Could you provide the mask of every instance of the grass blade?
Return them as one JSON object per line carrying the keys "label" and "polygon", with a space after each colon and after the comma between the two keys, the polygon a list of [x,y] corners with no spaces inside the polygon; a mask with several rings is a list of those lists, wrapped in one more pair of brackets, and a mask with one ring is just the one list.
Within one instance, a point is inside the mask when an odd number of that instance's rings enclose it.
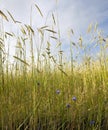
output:
{"label": "grass blade", "polygon": [[7,10],[7,11],[9,15],[13,21],[15,24],[16,22],[11,13]]}
{"label": "grass blade", "polygon": [[58,33],[54,31],[49,29],[45,29],[45,30],[53,33]]}
{"label": "grass blade", "polygon": [[5,34],[10,36],[13,37],[13,34],[6,32],[5,33]]}
{"label": "grass blade", "polygon": [[88,27],[87,32],[88,33],[90,33],[92,29],[92,25],[91,23]]}
{"label": "grass blade", "polygon": [[16,21],[13,17],[11,13],[7,10],[7,12],[15,24],[16,23],[22,23],[20,21]]}
{"label": "grass blade", "polygon": [[6,15],[0,10],[0,15],[7,21],[9,21]]}
{"label": "grass blade", "polygon": [[39,29],[44,29],[48,27],[49,26],[44,26]]}
{"label": "grass blade", "polygon": [[28,63],[21,59],[15,56],[13,56],[14,58],[18,60],[27,65],[30,66]]}
{"label": "grass blade", "polygon": [[73,29],[71,29],[71,32],[74,36],[74,32]]}
{"label": "grass blade", "polygon": [[49,36],[53,39],[57,40],[59,39],[53,36]]}
{"label": "grass blade", "polygon": [[43,17],[43,15],[39,7],[35,4],[35,6],[39,12],[42,17]]}
{"label": "grass blade", "polygon": [[56,25],[56,23],[55,18],[53,13],[52,12],[52,16],[54,24]]}
{"label": "grass blade", "polygon": [[65,72],[59,67],[57,68],[66,76],[68,76],[66,72]]}

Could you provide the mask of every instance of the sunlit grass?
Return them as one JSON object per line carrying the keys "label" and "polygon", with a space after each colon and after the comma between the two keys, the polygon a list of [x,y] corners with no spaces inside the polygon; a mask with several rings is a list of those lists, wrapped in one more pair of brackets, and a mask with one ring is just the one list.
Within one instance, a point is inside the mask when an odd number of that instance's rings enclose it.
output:
{"label": "sunlit grass", "polygon": [[[97,23],[92,30],[91,24],[88,29],[88,33],[97,35],[95,37],[93,36],[91,40],[94,41],[92,48],[97,46],[100,48],[98,52],[100,54],[99,57],[90,55],[92,52],[88,55],[86,46],[83,42],[83,36],[79,36],[77,44],[70,40],[70,61],[68,60],[64,62],[64,52],[62,49],[62,43],[60,39],[60,29],[56,30],[53,28],[60,28],[58,24],[53,13],[52,14],[52,28],[46,25],[45,25],[37,29],[39,36],[38,38],[35,32],[31,25],[24,25],[14,19],[10,12],[7,12],[15,24],[19,23],[20,29],[20,35],[18,36],[12,32],[5,32],[4,28],[3,20],[9,21],[7,16],[0,10],[0,14],[2,17],[1,23],[0,46],[0,130],[108,130],[108,102],[107,104],[108,97],[108,71],[107,64],[108,66],[107,49],[107,38],[100,33],[97,29]],[[10,43],[13,38],[17,39],[16,45],[16,49],[13,62],[9,59],[10,52],[9,47],[11,46],[7,46],[8,50],[5,52],[5,42]],[[58,52],[56,56],[52,53],[51,48],[51,43],[52,39],[55,40],[57,52]],[[79,60],[73,56],[74,50],[75,49],[79,51],[83,50],[83,54],[77,55],[77,57],[80,56],[80,60]],[[43,18],[43,14],[37,5],[35,5],[39,12]],[[34,39],[38,39],[38,44]],[[71,30],[72,35],[74,34],[73,30]]]}

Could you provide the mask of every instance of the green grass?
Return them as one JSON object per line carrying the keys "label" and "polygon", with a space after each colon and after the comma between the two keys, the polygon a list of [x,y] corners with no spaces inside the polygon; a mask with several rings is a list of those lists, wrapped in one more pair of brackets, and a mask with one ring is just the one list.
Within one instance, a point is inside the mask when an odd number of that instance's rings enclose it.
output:
{"label": "green grass", "polygon": [[[34,41],[35,38],[39,39],[33,30],[31,25],[22,25],[18,23],[21,28],[20,32],[20,36],[15,35],[15,37],[12,32],[6,33],[3,29],[4,26],[1,19],[0,52],[0,116],[0,130],[107,130],[108,128],[108,77],[108,60],[106,51],[107,49],[107,40],[96,29],[96,25],[94,32],[89,26],[88,33],[96,34],[96,40],[93,36],[93,39],[100,48],[99,52],[100,56],[99,57],[95,56],[94,57],[87,54],[87,50],[83,48],[87,45],[83,44],[82,37],[79,38],[80,42],[79,44],[74,43],[70,40],[70,61],[65,61],[64,65],[64,56],[62,48],[62,44],[60,40],[60,30],[54,30],[46,26],[46,25],[37,30],[41,36],[37,45]],[[10,51],[9,52],[10,44],[6,53],[4,45],[7,40],[9,45],[11,37],[17,39],[16,46],[16,54],[13,56],[14,60],[11,64],[9,59]],[[73,55],[75,47],[79,51],[84,49],[84,55],[80,55],[81,64]],[[51,38],[56,41],[57,51],[58,52],[56,56],[52,53],[51,48]],[[56,25],[59,29],[59,24],[55,25],[55,17],[52,13],[53,19],[52,28],[56,28]],[[28,52],[26,48],[29,42],[30,53],[29,54],[31,58],[28,61]],[[3,18],[8,21],[8,17],[2,12],[0,12]],[[42,12],[37,5],[35,5],[39,12],[41,16],[43,16]],[[12,19],[14,19],[10,13],[8,12]],[[54,36],[50,38],[49,34]],[[48,35],[48,38],[43,35]],[[46,41],[43,40],[47,39]],[[74,59],[76,62],[75,64]],[[33,49],[36,48],[36,50]]]}
{"label": "green grass", "polygon": [[[9,75],[8,82],[5,77],[4,87],[0,91],[0,115],[1,121],[0,125],[2,129],[6,129],[5,126],[9,129],[20,129],[24,129],[26,126],[29,129],[38,129],[39,126],[41,130],[45,129],[47,130],[52,129],[56,130],[61,129],[65,130],[66,129],[108,129],[107,123],[108,117],[107,113],[108,109],[107,98],[108,98],[107,93],[108,86],[107,85],[107,78],[104,77],[103,73],[96,70],[91,70],[91,74],[87,71],[82,73],[76,72],[74,76],[68,73],[68,77],[64,76],[62,77],[59,72],[55,74],[54,72],[50,74],[44,73],[46,74],[35,74],[33,79],[30,74],[14,77]],[[92,120],[96,122],[93,126],[89,124]],[[61,93],[56,93],[58,89]],[[76,96],[76,100],[71,99]],[[68,103],[71,107],[66,107]]]}

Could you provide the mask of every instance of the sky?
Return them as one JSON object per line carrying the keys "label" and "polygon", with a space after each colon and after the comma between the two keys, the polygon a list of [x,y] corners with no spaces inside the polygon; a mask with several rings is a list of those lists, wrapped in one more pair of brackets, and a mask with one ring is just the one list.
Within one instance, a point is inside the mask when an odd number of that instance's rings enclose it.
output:
{"label": "sky", "polygon": [[[58,8],[58,14],[60,25],[61,30],[64,31],[69,28],[73,28],[74,30],[78,30],[82,32],[82,30],[86,29],[88,25],[92,22],[98,22],[102,28],[106,31],[107,30],[106,28],[108,20],[108,1],[106,0],[58,0],[58,7],[56,7],[56,0],[46,0],[48,1],[42,0],[0,0],[0,9],[3,10],[7,9],[8,10],[12,13],[16,20],[17,19],[25,23],[29,23],[30,11],[31,5],[33,5],[35,3],[39,6],[44,16],[45,19],[49,13],[54,12],[55,12],[56,8]],[[34,23],[35,23],[39,24],[41,20],[40,17],[38,20],[39,15],[37,14],[39,13],[35,11],[33,15],[34,19]]]}
{"label": "sky", "polygon": [[[108,32],[107,25],[108,27],[108,0],[0,0],[0,10],[6,12],[6,10],[10,11],[13,16],[16,20],[20,21],[23,23],[29,24],[30,22],[30,15],[31,5],[32,7],[32,24],[34,29],[45,24],[46,19],[47,19],[53,12],[56,16],[58,12],[59,29],[60,27],[61,37],[62,41],[64,41],[64,48],[67,49],[67,53],[68,52],[67,39],[67,33],[70,28],[72,28],[76,34],[76,35],[80,35],[81,34],[85,35],[87,29],[89,24],[92,23],[94,23],[93,24],[97,22],[99,26],[103,31],[104,29],[104,33],[107,34]],[[34,5],[35,4],[37,4],[41,10],[43,14],[44,18],[41,17],[39,13],[36,9]],[[12,32],[13,30],[14,32],[15,27],[11,27]],[[50,24],[50,19],[48,19],[48,24]],[[10,29],[10,28],[10,27],[5,26]],[[56,3],[57,1],[57,5]]]}

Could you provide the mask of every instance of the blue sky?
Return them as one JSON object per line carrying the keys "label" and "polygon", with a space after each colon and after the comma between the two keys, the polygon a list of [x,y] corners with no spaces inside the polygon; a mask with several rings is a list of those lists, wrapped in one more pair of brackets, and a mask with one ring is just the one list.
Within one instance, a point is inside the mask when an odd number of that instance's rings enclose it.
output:
{"label": "blue sky", "polygon": [[[59,24],[61,32],[61,38],[65,45],[64,44],[64,49],[66,48],[67,53],[68,51],[68,44],[67,46],[68,38],[67,33],[70,28],[72,28],[74,31],[76,35],[76,37],[80,35],[81,34],[85,35],[87,29],[89,24],[92,23],[96,23],[96,21],[99,25],[99,29],[100,28],[105,31],[104,32],[106,35],[108,32],[108,27],[107,29],[108,23],[108,0],[58,0],[58,4],[56,7],[56,2],[57,0],[15,0],[0,0],[0,10],[1,10],[5,12],[6,9],[10,11],[16,20],[18,20],[24,23],[30,24],[29,23],[31,4],[33,6],[35,2],[40,8],[43,13],[44,17],[44,20],[40,17],[39,12],[35,9],[34,5],[33,7],[33,15],[32,13],[33,19],[33,27],[36,28],[44,25],[46,18],[46,17],[52,13],[56,14],[56,9],[58,12]],[[15,28],[15,27],[14,26],[10,28],[13,32]],[[50,25],[50,18],[48,22]],[[10,29],[7,24],[6,27]]]}
{"label": "blue sky", "polygon": [[[78,30],[77,29],[82,32],[83,30],[87,28],[87,27],[91,22],[95,22],[97,21],[105,31],[107,30],[106,27],[107,27],[108,15],[108,1],[106,0],[68,0],[58,0],[58,9],[59,19],[61,31],[64,31],[69,28],[73,28],[74,30]],[[31,5],[32,5],[35,3],[39,6],[42,11],[44,15],[44,18],[46,18],[47,14],[50,12],[54,12],[56,9],[56,0],[44,1],[46,0],[0,0],[0,9],[3,10],[7,9],[8,10],[12,13],[15,18],[25,23],[29,23],[30,9]],[[37,20],[37,24],[41,23],[41,19],[39,18],[40,19],[36,18],[40,16],[38,14],[35,9],[35,13],[33,16],[35,23]]]}

